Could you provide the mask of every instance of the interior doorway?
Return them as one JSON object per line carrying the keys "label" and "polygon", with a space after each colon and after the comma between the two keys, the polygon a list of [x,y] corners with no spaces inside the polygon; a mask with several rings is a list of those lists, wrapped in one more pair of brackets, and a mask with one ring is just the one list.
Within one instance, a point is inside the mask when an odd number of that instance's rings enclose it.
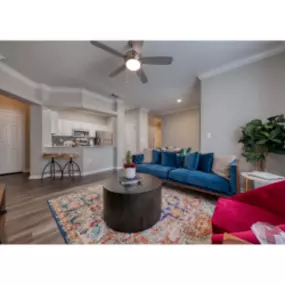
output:
{"label": "interior doorway", "polygon": [[148,132],[149,148],[158,148],[162,146],[162,128],[161,119],[156,117],[149,116],[148,123]]}
{"label": "interior doorway", "polygon": [[0,94],[0,164],[0,175],[21,172],[27,172],[29,169],[29,104],[20,101]]}
{"label": "interior doorway", "polygon": [[136,136],[137,130],[137,122],[133,121],[135,122],[129,122],[125,124],[125,139],[126,137],[125,148],[126,146],[125,152],[126,154],[126,151],[131,151],[133,154],[137,152],[137,134]]}

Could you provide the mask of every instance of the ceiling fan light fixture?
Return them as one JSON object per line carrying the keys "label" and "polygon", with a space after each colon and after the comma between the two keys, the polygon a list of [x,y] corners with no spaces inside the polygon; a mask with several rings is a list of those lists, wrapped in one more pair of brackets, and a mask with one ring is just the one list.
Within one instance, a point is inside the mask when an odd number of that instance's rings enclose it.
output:
{"label": "ceiling fan light fixture", "polygon": [[128,58],[125,64],[128,70],[132,71],[136,71],[140,69],[141,67],[141,63],[138,59],[134,58],[130,58],[129,60]]}

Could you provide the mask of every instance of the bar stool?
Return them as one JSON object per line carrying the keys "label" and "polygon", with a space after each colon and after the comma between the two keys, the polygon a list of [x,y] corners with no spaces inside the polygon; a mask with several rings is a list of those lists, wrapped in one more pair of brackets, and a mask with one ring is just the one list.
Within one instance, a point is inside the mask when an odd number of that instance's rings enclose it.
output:
{"label": "bar stool", "polygon": [[[61,158],[62,156],[61,154],[53,153],[44,153],[42,157],[46,159],[50,159],[50,160],[45,166],[42,172],[41,180],[43,180],[45,174],[48,173],[50,174],[50,178],[54,180],[55,180],[56,176],[56,172],[60,172],[61,174],[60,178],[62,179],[63,177],[63,171],[61,165],[54,159]],[[46,172],[46,170],[49,166],[49,172]],[[56,165],[59,168],[57,169],[56,170]]]}
{"label": "bar stool", "polygon": [[[80,166],[72,159],[74,159],[80,156],[79,155],[75,153],[66,153],[68,154],[63,154],[61,157],[69,160],[64,166],[62,171],[63,175],[64,176],[66,168],[67,168],[67,173],[70,175],[68,176],[74,178],[74,173],[79,173],[79,176],[81,176],[81,171]],[[75,165],[75,170],[74,168]]]}

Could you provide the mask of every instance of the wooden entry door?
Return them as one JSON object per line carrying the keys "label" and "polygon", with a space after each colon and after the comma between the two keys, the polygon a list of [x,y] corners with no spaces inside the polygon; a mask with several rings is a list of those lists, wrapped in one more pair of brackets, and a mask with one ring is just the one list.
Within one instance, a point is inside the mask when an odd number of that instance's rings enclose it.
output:
{"label": "wooden entry door", "polygon": [[3,174],[23,171],[23,145],[22,118],[21,114],[7,111],[0,110],[0,174]]}

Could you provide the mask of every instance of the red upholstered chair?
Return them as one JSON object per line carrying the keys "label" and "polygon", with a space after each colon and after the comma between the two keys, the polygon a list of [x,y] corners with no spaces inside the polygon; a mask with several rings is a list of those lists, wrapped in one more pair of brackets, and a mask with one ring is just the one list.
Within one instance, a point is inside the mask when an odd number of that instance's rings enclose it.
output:
{"label": "red upholstered chair", "polygon": [[228,198],[220,198],[217,203],[212,219],[212,244],[220,244],[223,240],[223,233],[227,232],[235,236],[251,243],[258,244],[259,242],[250,229],[251,225],[257,222],[266,222],[276,226],[285,231],[285,181],[282,181],[271,184]]}

